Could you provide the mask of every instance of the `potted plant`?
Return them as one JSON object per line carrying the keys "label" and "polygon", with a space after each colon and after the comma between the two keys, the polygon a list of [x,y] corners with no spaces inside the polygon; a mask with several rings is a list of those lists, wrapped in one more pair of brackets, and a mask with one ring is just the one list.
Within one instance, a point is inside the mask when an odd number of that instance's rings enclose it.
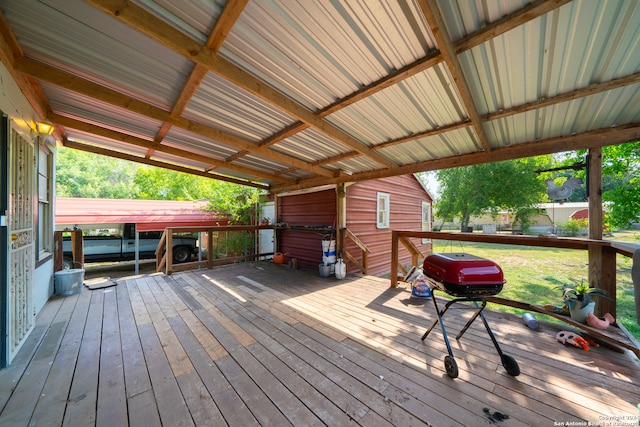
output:
{"label": "potted plant", "polygon": [[571,318],[579,322],[585,323],[587,317],[590,312],[593,312],[595,305],[595,301],[592,300],[592,297],[604,297],[610,299],[607,293],[602,289],[590,287],[588,283],[581,281],[580,284],[574,287],[565,286],[562,288],[563,292],[563,298],[570,314]]}

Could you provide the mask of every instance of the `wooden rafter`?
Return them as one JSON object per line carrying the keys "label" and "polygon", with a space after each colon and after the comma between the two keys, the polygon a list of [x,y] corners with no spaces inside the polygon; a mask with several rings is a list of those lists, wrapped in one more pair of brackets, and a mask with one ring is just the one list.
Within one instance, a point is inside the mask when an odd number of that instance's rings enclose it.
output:
{"label": "wooden rafter", "polygon": [[318,117],[312,112],[229,61],[215,54],[189,37],[135,4],[126,1],[88,0],[94,6],[112,15],[117,19],[138,30],[185,57],[205,66],[210,71],[217,74],[270,104],[356,151],[391,169],[397,166],[394,162],[385,157],[337,127]]}
{"label": "wooden rafter", "polygon": [[281,176],[262,172],[252,169],[227,163],[221,160],[166,145],[125,134],[79,120],[55,114],[52,118],[56,123],[69,128],[123,142],[144,149],[160,152],[210,165],[211,168],[218,167],[223,167],[243,174],[285,183],[291,181],[282,178]]}
{"label": "wooden rafter", "polygon": [[249,181],[244,181],[239,179],[218,174],[209,173],[201,170],[193,169],[165,162],[154,160],[104,148],[94,146],[73,141],[65,140],[64,146],[71,148],[105,156],[111,157],[152,166],[205,177],[241,185],[253,187],[267,190],[269,186]]}
{"label": "wooden rafter", "polygon": [[388,177],[399,174],[407,174],[502,161],[590,148],[621,144],[640,140],[640,123],[632,123],[611,128],[593,130],[567,136],[560,136],[538,141],[519,144],[494,149],[490,152],[476,152],[457,156],[414,163],[398,167],[396,171],[380,170],[360,173],[347,176],[336,177],[328,180],[320,180],[316,178],[303,179],[292,185],[273,185],[271,190],[275,193],[290,191],[312,187],[324,184],[335,184],[343,182],[355,182]]}
{"label": "wooden rafter", "polygon": [[307,163],[292,157],[265,148],[259,147],[248,141],[194,121],[180,117],[171,117],[170,113],[157,107],[89,81],[27,58],[16,60],[16,69],[23,73],[64,88],[145,116],[161,122],[165,122],[215,140],[236,148],[258,154],[266,158],[313,172],[319,175],[327,177],[333,176],[332,172],[324,168],[312,166]]}
{"label": "wooden rafter", "polygon": [[474,103],[467,83],[463,75],[462,69],[457,56],[455,48],[447,31],[436,0],[418,0],[418,4],[422,11],[427,21],[440,50],[445,60],[445,62],[458,91],[460,97],[474,128],[477,137],[483,150],[489,152],[491,148],[488,143],[486,135],[482,126],[481,120]]}
{"label": "wooden rafter", "polygon": [[[249,0],[229,0],[226,5],[214,28],[211,33],[206,45],[212,52],[217,52],[221,46]],[[173,106],[171,113],[171,117],[180,117],[200,85],[206,76],[208,70],[200,64],[195,64],[193,69]],[[158,143],[162,141],[171,128],[171,124],[164,122],[154,140]],[[149,150],[147,157],[151,156],[153,151]]]}

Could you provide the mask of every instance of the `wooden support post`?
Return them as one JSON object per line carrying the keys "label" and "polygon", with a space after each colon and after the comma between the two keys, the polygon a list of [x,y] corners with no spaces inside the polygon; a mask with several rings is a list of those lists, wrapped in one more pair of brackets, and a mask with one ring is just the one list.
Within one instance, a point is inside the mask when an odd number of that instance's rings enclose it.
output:
{"label": "wooden support post", "polygon": [[213,231],[214,230],[210,229],[207,232],[208,237],[207,240],[207,268],[209,269],[213,268],[213,262],[214,258],[213,249]]}
{"label": "wooden support post", "polygon": [[[589,238],[595,240],[602,240],[603,235],[602,190],[602,148],[593,148],[589,150],[587,170],[588,184],[587,192],[589,203]],[[610,255],[607,253],[607,260],[605,264],[605,255],[602,246],[589,245],[588,253],[589,265],[588,273],[590,286],[604,289],[610,287],[611,283],[605,283],[605,280],[610,282],[613,275],[613,286],[614,310],[615,312],[615,251],[613,254],[613,262],[609,259]],[[596,315],[603,315],[606,311],[602,313],[603,307],[609,305],[599,300],[596,305]],[[611,271],[604,271],[604,267],[608,270],[613,267],[613,274]]]}
{"label": "wooden support post", "polygon": [[59,271],[63,269],[63,238],[62,231],[54,231],[54,272]]}
{"label": "wooden support post", "polygon": [[390,282],[390,287],[398,287],[398,260],[399,252],[398,243],[399,245],[398,236],[398,232],[394,230],[392,232],[392,248],[391,259]]}
{"label": "wooden support post", "polygon": [[71,233],[72,262],[73,264],[72,268],[77,268],[84,269],[84,258],[83,237],[82,230],[72,230]]}
{"label": "wooden support post", "polygon": [[[346,188],[344,182],[337,185],[336,192],[337,192],[336,209],[336,230],[344,230],[346,227]],[[344,238],[343,233],[336,232],[336,255],[342,256],[344,249],[343,250],[344,242]]]}

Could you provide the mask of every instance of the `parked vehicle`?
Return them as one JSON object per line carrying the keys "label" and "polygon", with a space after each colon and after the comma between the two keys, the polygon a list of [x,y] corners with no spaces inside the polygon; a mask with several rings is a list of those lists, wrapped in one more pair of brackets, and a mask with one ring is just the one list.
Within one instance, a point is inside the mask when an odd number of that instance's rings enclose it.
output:
{"label": "parked vehicle", "polygon": [[[127,223],[120,226],[83,231],[84,262],[99,262],[131,260],[135,259],[135,224]],[[198,251],[196,237],[173,236],[172,257],[174,263],[181,263],[188,262]],[[162,236],[162,231],[139,232],[139,259],[150,259],[155,258],[155,252]],[[71,241],[69,236],[63,236],[64,268],[74,268],[72,261]]]}

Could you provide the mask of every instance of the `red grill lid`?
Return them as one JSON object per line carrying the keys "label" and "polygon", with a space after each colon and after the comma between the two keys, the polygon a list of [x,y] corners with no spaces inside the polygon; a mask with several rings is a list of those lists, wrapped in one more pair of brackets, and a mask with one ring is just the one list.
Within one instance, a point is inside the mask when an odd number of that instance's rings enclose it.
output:
{"label": "red grill lid", "polygon": [[500,267],[492,261],[466,253],[440,253],[427,256],[424,261],[423,266],[423,272],[430,277],[441,282],[463,285],[480,285],[505,284],[503,273]]}

